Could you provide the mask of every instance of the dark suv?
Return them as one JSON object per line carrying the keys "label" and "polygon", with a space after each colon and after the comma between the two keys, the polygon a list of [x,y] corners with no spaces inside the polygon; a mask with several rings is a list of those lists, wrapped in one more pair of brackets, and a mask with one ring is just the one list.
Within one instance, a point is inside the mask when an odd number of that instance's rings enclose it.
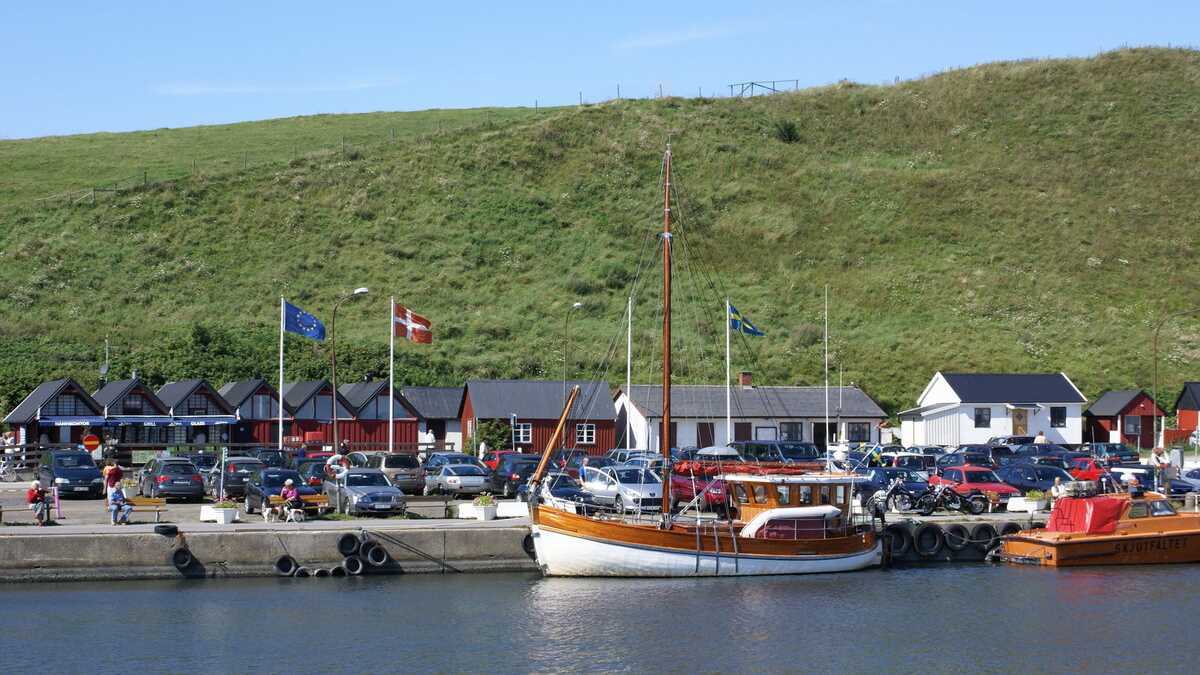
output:
{"label": "dark suv", "polygon": [[1139,464],[1141,460],[1138,452],[1121,443],[1089,443],[1081,446],[1079,451],[1087,453],[1096,458],[1104,461],[1111,466]]}
{"label": "dark suv", "polygon": [[503,455],[497,465],[496,469],[489,478],[491,491],[507,497],[515,495],[521,483],[525,482],[533,473],[540,460],[540,456],[529,454],[517,454]]}
{"label": "dark suv", "polygon": [[75,496],[93,498],[100,498],[104,496],[104,485],[101,473],[89,453],[77,450],[56,450],[43,453],[39,461],[38,476],[44,489],[57,488],[60,496]]}
{"label": "dark suv", "polygon": [[730,444],[744,460],[755,462],[806,463],[818,465],[823,463],[823,455],[819,448],[813,443],[793,441],[776,441],[756,440],[754,441],[735,441]]}

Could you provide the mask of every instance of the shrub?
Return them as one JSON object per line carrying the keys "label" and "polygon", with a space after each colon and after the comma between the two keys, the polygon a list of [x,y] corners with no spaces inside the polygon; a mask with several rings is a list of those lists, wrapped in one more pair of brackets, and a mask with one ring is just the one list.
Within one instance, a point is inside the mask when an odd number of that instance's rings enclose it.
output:
{"label": "shrub", "polygon": [[792,120],[780,120],[775,122],[773,130],[775,137],[779,140],[785,143],[795,143],[801,140],[797,125]]}

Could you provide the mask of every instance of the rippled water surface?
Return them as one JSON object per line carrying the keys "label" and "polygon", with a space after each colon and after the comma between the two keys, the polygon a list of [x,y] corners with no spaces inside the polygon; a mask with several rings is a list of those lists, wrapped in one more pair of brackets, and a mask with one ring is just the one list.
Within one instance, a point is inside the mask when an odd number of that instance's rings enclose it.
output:
{"label": "rippled water surface", "polygon": [[740,579],[658,580],[543,579],[533,575],[470,575],[153,582],[0,586],[0,659],[6,672],[325,672],[524,671],[735,672],[790,671],[831,672],[1196,672],[1200,654],[1190,628],[1200,616],[1200,565],[1060,571],[983,565],[941,565],[837,575]]}

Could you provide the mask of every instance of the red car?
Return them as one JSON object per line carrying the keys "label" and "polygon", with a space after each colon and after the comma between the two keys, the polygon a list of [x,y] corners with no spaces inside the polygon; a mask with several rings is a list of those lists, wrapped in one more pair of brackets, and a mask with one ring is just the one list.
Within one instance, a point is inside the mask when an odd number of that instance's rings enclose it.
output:
{"label": "red car", "polygon": [[1076,480],[1087,481],[1099,481],[1104,474],[1109,473],[1103,462],[1093,457],[1080,457],[1072,460],[1071,467],[1068,471]]}
{"label": "red car", "polygon": [[513,454],[515,451],[507,450],[495,450],[486,452],[482,460],[482,463],[494,472],[499,461],[504,455]]}
{"label": "red car", "polygon": [[705,504],[709,507],[718,507],[724,505],[726,501],[726,493],[723,481],[709,478],[700,474],[694,477],[688,474],[671,473],[670,483],[672,508],[688,503],[694,499],[698,493],[703,492]]}
{"label": "red car", "polygon": [[951,467],[945,468],[940,476],[930,476],[929,481],[930,485],[947,484],[957,493],[964,496],[974,493],[984,493],[993,492],[998,494],[1002,505],[1006,505],[1009,498],[1022,495],[1020,491],[1014,487],[1003,482],[991,468],[977,465],[965,465],[960,467]]}

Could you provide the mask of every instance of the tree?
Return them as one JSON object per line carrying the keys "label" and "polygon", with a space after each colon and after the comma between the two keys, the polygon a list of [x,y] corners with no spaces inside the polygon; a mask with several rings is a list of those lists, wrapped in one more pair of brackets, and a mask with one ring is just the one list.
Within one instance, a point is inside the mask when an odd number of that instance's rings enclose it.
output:
{"label": "tree", "polygon": [[496,420],[480,421],[470,447],[477,448],[480,443],[485,443],[489,449],[497,449],[511,446],[512,432],[510,425]]}

